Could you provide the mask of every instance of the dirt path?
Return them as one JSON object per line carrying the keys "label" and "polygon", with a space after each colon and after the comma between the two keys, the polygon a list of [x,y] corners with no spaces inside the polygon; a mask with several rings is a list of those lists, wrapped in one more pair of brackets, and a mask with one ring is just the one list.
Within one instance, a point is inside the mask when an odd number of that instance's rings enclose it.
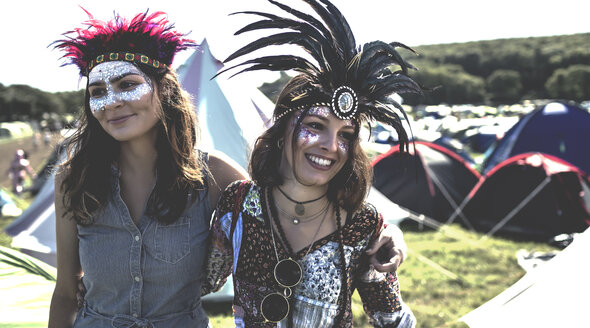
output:
{"label": "dirt path", "polygon": [[17,149],[22,149],[26,151],[32,167],[37,173],[43,166],[47,158],[51,153],[58,142],[63,138],[59,133],[55,133],[52,137],[48,145],[45,145],[41,139],[37,147],[34,146],[33,137],[28,137],[10,141],[4,140],[0,141],[0,188],[7,190],[11,190],[11,183],[7,171]]}

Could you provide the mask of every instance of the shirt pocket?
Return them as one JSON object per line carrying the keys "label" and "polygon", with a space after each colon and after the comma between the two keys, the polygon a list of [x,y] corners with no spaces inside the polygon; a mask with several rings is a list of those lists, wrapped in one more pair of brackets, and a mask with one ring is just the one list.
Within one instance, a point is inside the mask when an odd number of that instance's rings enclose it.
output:
{"label": "shirt pocket", "polygon": [[188,216],[183,216],[173,223],[168,225],[157,222],[155,230],[154,243],[154,250],[153,254],[154,258],[167,263],[175,264],[190,253],[190,221]]}

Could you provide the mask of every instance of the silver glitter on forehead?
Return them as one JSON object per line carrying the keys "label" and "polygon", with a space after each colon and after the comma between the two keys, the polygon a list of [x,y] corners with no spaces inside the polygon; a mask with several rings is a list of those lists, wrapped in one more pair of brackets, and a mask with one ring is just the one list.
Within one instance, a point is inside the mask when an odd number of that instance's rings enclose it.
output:
{"label": "silver glitter on forehead", "polygon": [[332,116],[331,110],[329,107],[325,106],[313,106],[315,107],[311,107],[308,113],[311,114],[321,117],[328,118],[331,114]]}
{"label": "silver glitter on forehead", "polygon": [[[134,65],[128,62],[120,61],[112,61],[99,64],[88,74],[89,84],[96,83],[104,83],[106,87],[106,94],[98,98],[90,97],[89,104],[92,112],[97,112],[104,109],[107,106],[120,102],[131,102],[140,100],[145,95],[154,92],[150,78]],[[146,80],[131,90],[115,90],[112,80],[130,73],[142,76]]]}

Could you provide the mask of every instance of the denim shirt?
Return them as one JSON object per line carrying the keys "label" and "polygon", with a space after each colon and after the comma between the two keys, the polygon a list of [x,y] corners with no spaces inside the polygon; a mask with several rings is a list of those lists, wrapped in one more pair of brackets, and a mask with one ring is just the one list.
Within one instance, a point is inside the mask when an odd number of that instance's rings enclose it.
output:
{"label": "denim shirt", "polygon": [[208,319],[201,305],[201,287],[204,270],[204,261],[206,253],[210,218],[212,212],[208,197],[207,190],[197,190],[187,196],[195,198],[178,220],[170,225],[161,224],[154,218],[143,214],[136,226],[132,220],[128,210],[120,195],[119,172],[114,167],[112,179],[112,191],[111,196],[105,207],[95,218],[95,223],[89,226],[78,225],[79,251],[80,261],[84,274],[83,282],[87,290],[84,305],[79,311],[73,327],[208,327]]}

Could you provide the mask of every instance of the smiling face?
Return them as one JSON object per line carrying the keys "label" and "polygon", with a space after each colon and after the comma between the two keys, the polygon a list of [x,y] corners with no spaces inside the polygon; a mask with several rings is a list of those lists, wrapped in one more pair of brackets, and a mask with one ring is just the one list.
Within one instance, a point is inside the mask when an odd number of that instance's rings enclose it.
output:
{"label": "smiling face", "polygon": [[89,82],[88,91],[90,96],[89,103],[90,110],[106,132],[118,141],[127,141],[150,134],[156,136],[155,126],[159,120],[158,115],[158,108],[154,93],[154,88],[150,79],[139,68],[128,62],[114,61],[98,64],[88,75]]}
{"label": "smiling face", "polygon": [[[328,184],[344,165],[349,157],[349,149],[351,142],[355,137],[355,123],[350,120],[341,120],[333,115],[329,107],[313,107],[306,114],[298,128],[296,125],[302,112],[295,113],[288,125],[285,136],[285,146],[283,154],[286,160],[281,161],[281,172],[285,178],[294,174],[299,183],[309,186],[314,185],[320,186]],[[291,138],[295,138],[293,144]]]}

